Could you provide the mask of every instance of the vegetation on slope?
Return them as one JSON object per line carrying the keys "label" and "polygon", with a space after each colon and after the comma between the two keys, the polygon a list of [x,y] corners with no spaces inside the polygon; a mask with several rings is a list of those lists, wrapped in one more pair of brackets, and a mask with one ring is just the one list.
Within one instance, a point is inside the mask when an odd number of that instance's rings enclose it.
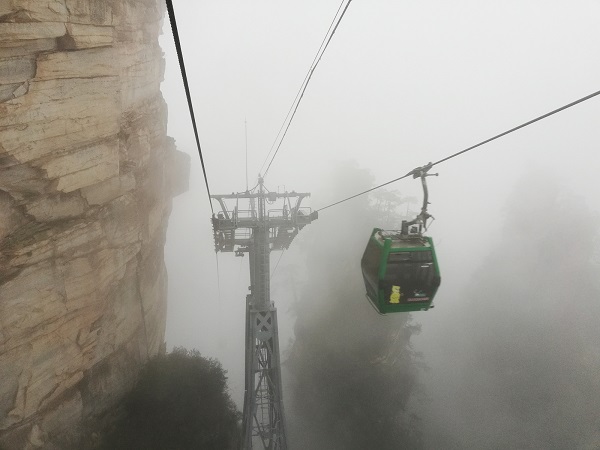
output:
{"label": "vegetation on slope", "polygon": [[105,439],[102,447],[106,449],[155,449],[159,450],[176,449],[187,449],[224,450],[236,448],[238,442],[240,414],[228,394],[226,373],[218,361],[202,357],[196,349],[190,351],[180,347],[165,355],[160,355],[149,361],[142,371],[138,382],[125,400],[124,413],[112,432]]}
{"label": "vegetation on slope", "polygon": [[[286,408],[291,439],[299,449],[330,450],[421,448],[420,421],[408,408],[408,400],[414,395],[418,377],[418,358],[410,344],[411,336],[419,331],[419,327],[412,323],[410,314],[379,315],[367,301],[360,266],[361,256],[373,226],[398,230],[402,219],[396,210],[407,200],[393,193],[379,192],[377,197],[363,197],[337,208],[334,213],[319,218],[319,228],[305,234],[309,242],[306,247],[308,263],[307,281],[298,292],[296,306],[295,340],[286,364],[292,378],[290,408]],[[341,168],[331,181],[334,186],[351,186],[355,192],[370,186],[372,180],[368,172],[351,165]],[[334,192],[332,198],[342,198],[346,192]]]}

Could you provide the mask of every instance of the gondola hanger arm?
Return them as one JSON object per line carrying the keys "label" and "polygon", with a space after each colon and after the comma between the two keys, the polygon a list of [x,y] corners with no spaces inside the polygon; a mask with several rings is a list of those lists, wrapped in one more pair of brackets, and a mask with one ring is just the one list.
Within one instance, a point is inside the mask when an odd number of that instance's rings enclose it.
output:
{"label": "gondola hanger arm", "polygon": [[428,213],[427,208],[430,203],[428,200],[428,189],[426,179],[429,176],[438,176],[438,173],[430,174],[428,172],[434,164],[430,161],[428,164],[414,169],[408,173],[405,177],[411,176],[415,179],[420,178],[424,194],[422,208],[420,214],[414,219],[404,225],[403,230],[406,231],[408,226],[419,224],[427,231],[427,219],[435,219],[432,215]]}

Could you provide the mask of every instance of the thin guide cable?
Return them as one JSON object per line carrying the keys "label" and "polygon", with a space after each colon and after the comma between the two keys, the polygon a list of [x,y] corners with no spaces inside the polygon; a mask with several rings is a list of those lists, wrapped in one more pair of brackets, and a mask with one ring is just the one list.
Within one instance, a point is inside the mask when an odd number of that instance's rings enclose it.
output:
{"label": "thin guide cable", "polygon": [[277,269],[282,258],[284,253],[285,253],[285,248],[283,248],[276,264],[270,276],[270,277],[272,280],[274,276]]}
{"label": "thin guide cable", "polygon": [[216,264],[217,272],[217,276],[218,294],[219,306],[220,308],[221,301],[221,297],[220,278],[220,274],[219,263],[218,254],[219,253],[215,252]]}
{"label": "thin guide cable", "polygon": [[246,186],[246,191],[248,191],[248,148],[247,127],[247,121],[245,118],[245,166]]}
{"label": "thin guide cable", "polygon": [[260,169],[260,173],[269,159],[282,132],[287,122],[302,91],[304,86],[308,79],[311,73],[311,70],[315,64],[324,45],[326,41],[345,0],[342,0],[323,39],[317,52],[314,57],[302,83],[290,107],[271,147]]}
{"label": "thin guide cable", "polygon": [[339,17],[326,43],[316,61],[309,71],[306,81],[302,89],[295,106],[293,112],[277,147],[275,152],[263,175],[265,178],[274,160],[278,153],[282,143],[293,120],[306,90],[314,72],[329,44],[348,8],[352,0],[348,0],[345,7]]}

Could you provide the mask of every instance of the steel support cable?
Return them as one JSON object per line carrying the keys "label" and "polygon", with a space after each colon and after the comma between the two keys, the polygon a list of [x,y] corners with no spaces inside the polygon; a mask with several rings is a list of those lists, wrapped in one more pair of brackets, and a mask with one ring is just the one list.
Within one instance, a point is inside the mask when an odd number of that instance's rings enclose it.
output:
{"label": "steel support cable", "polygon": [[309,70],[306,81],[300,93],[292,114],[273,156],[262,177],[266,177],[267,174],[274,160],[277,155],[283,141],[291,124],[311,78],[313,73],[321,59],[338,27],[352,0],[348,0],[331,33],[321,53],[313,66]]}
{"label": "steel support cable", "polygon": [[269,159],[282,132],[290,116],[306,82],[309,77],[312,68],[315,64],[324,45],[326,41],[345,0],[342,0],[323,39],[317,52],[302,83],[288,111],[272,145],[260,169],[260,173]]}
{"label": "steel support cable", "polygon": [[220,274],[219,263],[218,252],[215,252],[216,263],[217,273],[218,296],[219,306],[219,317],[221,314],[221,297],[220,278]]}
{"label": "steel support cable", "polygon": [[270,276],[271,280],[272,280],[274,276],[276,271],[282,258],[284,253],[285,253],[285,248],[283,248],[275,266],[273,270],[273,271]]}
{"label": "steel support cable", "polygon": [[[467,152],[506,135],[546,118],[599,95],[600,95],[600,90],[572,102],[549,112],[510,129],[462,150],[437,161],[436,162],[427,164],[426,167],[430,168]],[[318,212],[365,194],[385,186],[413,175],[418,170],[422,168],[417,168],[400,177],[356,194],[316,210]]]}
{"label": "steel support cable", "polygon": [[206,170],[199,139],[198,133],[192,101],[187,78],[184,61],[177,28],[175,15],[172,3],[172,0],[166,0],[167,7],[172,31],[177,53],[184,86],[191,118],[196,142],[202,168],[212,214],[214,215],[214,212]]}

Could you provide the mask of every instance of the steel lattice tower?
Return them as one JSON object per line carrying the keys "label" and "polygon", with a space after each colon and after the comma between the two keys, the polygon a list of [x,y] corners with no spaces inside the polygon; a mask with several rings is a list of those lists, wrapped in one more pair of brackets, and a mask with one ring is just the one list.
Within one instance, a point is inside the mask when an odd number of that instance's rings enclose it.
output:
{"label": "steel lattice tower", "polygon": [[[216,251],[235,252],[236,257],[249,253],[250,269],[250,293],[246,298],[245,363],[245,394],[244,399],[242,449],[287,450],[285,419],[282,390],[277,311],[270,297],[270,251],[287,249],[300,229],[318,217],[316,213],[300,206],[303,199],[311,194],[290,192],[278,193],[265,191],[263,180],[259,178],[258,191],[254,193],[247,191],[243,193],[210,196],[220,202],[221,210],[212,220]],[[240,200],[249,200],[249,209],[239,209]],[[274,205],[282,200],[284,206],[267,210],[267,203]],[[235,207],[228,209],[227,202],[234,202]]]}

